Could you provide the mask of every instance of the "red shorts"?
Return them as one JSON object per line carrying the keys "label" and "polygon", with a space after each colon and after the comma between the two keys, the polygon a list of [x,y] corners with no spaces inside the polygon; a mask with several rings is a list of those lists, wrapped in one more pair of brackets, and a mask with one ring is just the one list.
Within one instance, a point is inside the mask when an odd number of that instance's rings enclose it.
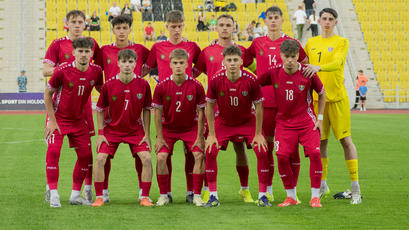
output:
{"label": "red shorts", "polygon": [[102,143],[100,148],[99,153],[105,153],[109,155],[113,158],[115,154],[120,143],[125,143],[129,144],[130,149],[133,156],[136,157],[138,152],[146,151],[150,152],[150,148],[149,147],[145,142],[141,144],[140,143],[144,137],[145,133],[144,135],[143,127],[141,127],[141,130],[133,134],[122,134],[124,135],[115,134],[104,129],[104,135],[108,141],[109,145]]}
{"label": "red shorts", "polygon": [[159,152],[167,153],[171,155],[173,154],[173,150],[175,142],[179,140],[183,141],[185,146],[192,152],[203,152],[200,148],[196,146],[194,148],[193,146],[197,138],[197,127],[196,125],[193,129],[185,132],[177,132],[164,128],[163,127],[162,134],[163,132],[164,139],[167,144],[169,148],[165,146],[161,148]]}
{"label": "red shorts", "polygon": [[240,125],[236,126],[228,126],[222,123],[221,119],[215,119],[215,131],[217,140],[221,150],[226,150],[228,145],[229,141],[231,141],[235,143],[239,143],[245,141],[248,149],[252,148],[251,147],[251,142],[253,141],[255,133],[256,120],[254,116],[248,121]]}
{"label": "red shorts", "polygon": [[299,148],[298,144],[300,144],[304,147],[304,151],[306,158],[310,154],[318,152],[319,155],[320,151],[320,135],[319,130],[313,130],[314,126],[309,126],[304,128],[296,129],[292,129],[284,128],[281,126],[277,125],[276,129],[275,138],[275,144],[276,154],[279,155],[290,156],[293,154],[298,154],[298,148]]}
{"label": "red shorts", "polygon": [[[56,129],[54,132],[51,136],[49,140],[47,140],[47,142],[48,146],[53,145],[58,146],[62,146],[64,136],[67,135],[69,142],[69,144],[70,148],[81,147],[86,147],[91,145],[91,143],[90,136],[88,131],[88,127],[85,121],[81,120],[82,121],[78,121],[70,123],[62,123],[57,121],[57,123],[61,131],[61,135]],[[48,118],[46,124],[47,127],[48,122]]]}
{"label": "red shorts", "polygon": [[265,136],[274,137],[275,128],[276,124],[276,120],[275,118],[277,113],[277,109],[275,108],[264,108],[263,117],[263,124],[262,128]]}
{"label": "red shorts", "polygon": [[84,108],[84,119],[85,119],[88,126],[88,128],[90,136],[94,136],[95,134],[95,130],[94,126],[93,115],[92,106],[91,97],[89,97],[89,99],[87,103]]}

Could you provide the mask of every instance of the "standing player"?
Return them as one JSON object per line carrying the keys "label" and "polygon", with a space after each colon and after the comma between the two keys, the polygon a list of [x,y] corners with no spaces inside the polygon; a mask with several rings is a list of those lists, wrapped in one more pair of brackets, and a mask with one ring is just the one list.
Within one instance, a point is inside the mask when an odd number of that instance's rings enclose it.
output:
{"label": "standing player", "polygon": [[[73,10],[68,12],[66,16],[66,24],[68,28],[68,36],[54,40],[49,47],[47,51],[44,59],[43,72],[44,78],[52,75],[55,68],[65,63],[69,63],[73,62],[75,58],[73,55],[73,47],[72,42],[76,39],[81,37],[85,27],[86,15],[81,11],[77,10]],[[83,192],[84,197],[91,202],[92,200],[92,164],[90,164],[89,169],[87,176],[85,180],[85,186]],[[85,108],[85,112],[84,115],[88,124],[89,130],[91,136],[95,135],[93,118],[92,115],[91,99],[90,97],[88,104]],[[95,59],[99,52],[99,47],[96,41],[91,38],[94,44],[93,47],[93,59]],[[46,193],[46,201],[49,201],[49,189],[47,184]]]}
{"label": "standing player", "polygon": [[162,206],[170,202],[168,195],[169,172],[166,163],[169,155],[172,155],[174,143],[181,139],[194,156],[195,162],[193,170],[193,176],[194,194],[193,203],[197,206],[203,206],[203,202],[201,198],[201,192],[203,184],[204,174],[203,156],[204,140],[203,134],[204,128],[204,118],[205,96],[204,88],[198,81],[193,78],[188,76],[185,71],[188,66],[188,53],[182,49],[174,49],[170,55],[170,66],[172,70],[172,75],[158,84],[155,90],[153,104],[155,111],[155,123],[157,132],[157,141],[155,147],[157,154],[157,176],[160,192],[160,196],[156,205]]}
{"label": "standing player", "polygon": [[[219,37],[215,43],[203,49],[199,56],[198,62],[195,66],[195,69],[207,75],[208,82],[220,69],[226,69],[223,65],[223,54],[222,56],[223,49],[232,45],[236,45],[232,40],[232,34],[234,30],[234,20],[232,16],[225,14],[218,16],[216,27]],[[249,172],[247,156],[245,151],[243,142],[233,144],[236,154],[236,167],[240,180],[241,188],[239,192],[245,202],[254,202],[249,191],[248,184],[248,180]],[[247,67],[251,65],[253,60],[252,56],[246,55],[246,50],[242,45],[237,45],[241,50],[242,52],[243,66]],[[203,195],[203,201],[207,202],[209,197],[209,193],[207,184],[205,184],[205,191]],[[217,108],[215,108],[216,112]]]}
{"label": "standing player", "polygon": [[[277,65],[282,64],[282,61],[280,57],[280,46],[282,42],[288,39],[294,39],[281,32],[284,19],[283,18],[283,13],[279,7],[274,6],[266,9],[266,17],[264,21],[268,29],[268,35],[260,37],[254,39],[251,45],[248,49],[248,53],[254,58],[256,59],[257,67],[257,75],[259,76],[265,72],[271,67]],[[265,100],[263,102],[264,113],[263,126],[263,131],[267,141],[270,163],[270,178],[269,180],[267,197],[269,198],[270,202],[274,200],[272,186],[272,182],[274,171],[274,161],[273,157],[274,141],[275,119],[272,119],[276,116],[277,110],[277,106],[275,102],[274,95],[270,92],[273,90],[273,86],[266,86],[261,88],[262,93]],[[292,169],[294,173],[294,177],[298,179],[299,167],[299,156],[297,153],[293,162]],[[308,62],[308,59],[303,49],[301,47],[299,55],[299,62],[304,63]]]}
{"label": "standing player", "polygon": [[[106,160],[109,156],[113,158],[120,143],[128,143],[132,154],[135,158],[139,158],[142,163],[142,170],[141,181],[142,195],[140,205],[145,206],[154,206],[149,198],[152,175],[152,167],[150,151],[151,146],[150,135],[150,111],[152,99],[150,87],[146,80],[135,75],[134,70],[136,65],[137,55],[133,50],[125,49],[118,52],[118,65],[120,69],[120,73],[106,82],[103,87],[97,104],[98,131],[97,150],[98,154],[95,166],[95,189],[97,198],[92,206],[97,207],[104,205],[103,189],[104,187],[104,167]],[[104,117],[106,109],[108,115],[109,121],[104,123]]]}
{"label": "standing player", "polygon": [[[209,186],[210,194],[209,200],[204,207],[214,207],[219,205],[217,193],[217,157],[219,149],[226,150],[229,141],[236,142],[246,142],[248,147],[252,146],[257,156],[257,169],[259,180],[259,206],[271,206],[266,195],[269,171],[269,163],[267,151],[267,145],[262,132],[263,111],[262,102],[263,98],[259,86],[256,82],[256,77],[250,73],[240,68],[243,63],[241,49],[237,46],[233,45],[223,50],[223,54],[224,58],[223,63],[226,68],[219,72],[210,80],[207,95],[207,102],[206,113],[209,129],[209,134],[206,141],[206,174]],[[214,110],[216,102],[220,112],[219,116],[215,119]],[[253,103],[255,107],[255,117],[252,111],[252,107]]]}
{"label": "standing player", "polygon": [[[344,70],[349,44],[348,40],[335,34],[334,29],[337,23],[338,14],[333,8],[325,8],[320,13],[318,21],[322,29],[322,35],[308,39],[305,49],[310,60],[311,65],[307,65],[305,73],[310,76],[317,73],[326,89],[326,100],[321,141],[321,154],[323,169],[320,194],[325,197],[330,192],[327,185],[327,176],[328,154],[327,150],[330,127],[332,127],[335,136],[340,142],[344,150],[345,159],[350,174],[352,195],[351,200],[351,204],[361,204],[360,188],[358,180],[358,160],[356,148],[352,141],[351,134],[350,112],[348,96],[344,84]],[[316,101],[316,94],[314,98]]]}
{"label": "standing player", "polygon": [[[111,20],[112,27],[112,31],[115,36],[115,43],[108,45],[103,46],[100,51],[95,62],[102,67],[104,71],[105,79],[106,80],[110,79],[116,76],[119,72],[118,62],[117,60],[119,51],[125,49],[130,49],[135,51],[136,55],[136,64],[134,72],[137,76],[141,76],[142,72],[142,67],[148,57],[149,51],[147,48],[142,45],[133,43],[132,41],[129,41],[128,37],[131,31],[132,23],[132,19],[128,16],[121,15],[116,17]],[[109,201],[108,185],[109,176],[111,165],[110,157],[108,157],[105,164],[105,170],[104,191],[103,189],[104,197],[104,201],[107,202]],[[135,164],[136,170],[138,174],[139,185],[141,185],[141,181],[142,165],[139,157],[135,157]]]}
{"label": "standing player", "polygon": [[[197,62],[198,57],[200,53],[200,48],[196,43],[188,41],[183,41],[182,34],[184,27],[184,17],[183,12],[177,10],[171,10],[166,15],[166,27],[169,33],[169,39],[166,41],[160,41],[154,44],[150,52],[147,60],[144,66],[143,72],[143,76],[149,73],[150,70],[156,67],[158,68],[159,78],[159,82],[171,76],[172,72],[170,65],[170,53],[175,49],[183,49],[188,52],[189,56],[188,61],[188,66],[186,69],[186,73],[190,76],[195,76],[192,69],[192,65]],[[194,162],[194,156],[186,150],[186,155],[185,153],[186,161],[185,169],[187,184],[187,192],[186,201],[192,204],[193,198],[193,178],[192,173]],[[169,174],[171,174],[171,159],[169,155],[168,162]],[[168,186],[171,186],[170,181]],[[171,198],[171,193],[168,194]]]}
{"label": "standing player", "polygon": [[99,90],[103,83],[102,71],[100,67],[91,63],[90,60],[93,54],[92,49],[94,44],[92,40],[88,38],[77,38],[72,43],[74,49],[72,53],[75,57],[75,61],[71,63],[67,63],[55,69],[46,89],[44,95],[44,99],[48,118],[46,123],[45,136],[47,143],[46,168],[47,182],[50,192],[50,207],[61,207],[60,200],[57,190],[58,179],[59,175],[59,159],[64,136],[67,135],[70,143],[70,147],[75,148],[78,158],[74,170],[72,191],[69,204],[90,204],[79,196],[82,185],[90,164],[92,164],[92,155],[90,137],[87,124],[84,115],[84,109],[89,99],[92,89],[95,87]]}
{"label": "standing player", "polygon": [[[282,207],[298,204],[296,192],[295,188],[297,183],[298,178],[294,178],[291,167],[293,155],[298,154],[298,145],[301,144],[304,148],[305,156],[310,159],[311,198],[310,205],[313,207],[321,207],[319,195],[322,167],[319,148],[320,142],[320,131],[322,126],[323,112],[325,104],[325,94],[324,87],[316,74],[311,78],[305,78],[302,72],[303,65],[297,62],[298,59],[300,46],[295,40],[288,40],[282,42],[280,47],[283,66],[273,67],[258,78],[258,82],[262,85],[273,85],[274,92],[277,105],[277,111],[275,135],[275,145],[279,171],[285,188],[287,193],[287,199],[277,206]],[[313,111],[312,89],[319,94],[319,105],[318,120]]]}

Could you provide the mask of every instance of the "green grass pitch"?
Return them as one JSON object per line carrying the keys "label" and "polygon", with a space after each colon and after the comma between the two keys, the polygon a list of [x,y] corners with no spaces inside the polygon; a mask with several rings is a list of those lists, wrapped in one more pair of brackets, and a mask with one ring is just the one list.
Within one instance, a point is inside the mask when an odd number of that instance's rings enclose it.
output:
{"label": "green grass pitch", "polygon": [[[180,142],[176,147],[173,159],[173,174],[172,183],[174,203],[166,207],[145,208],[139,206],[137,200],[137,177],[128,146],[122,145],[113,161],[110,179],[110,194],[111,202],[100,208],[72,206],[68,205],[72,182],[72,171],[75,161],[75,152],[68,148],[67,139],[63,147],[60,162],[60,171],[59,192],[61,197],[62,209],[52,209],[44,202],[45,180],[45,157],[46,145],[42,139],[44,130],[44,115],[0,115],[0,229],[274,229],[347,229],[354,228],[409,229],[409,114],[352,114],[352,136],[359,152],[359,171],[361,190],[364,198],[362,204],[357,206],[350,205],[348,200],[335,200],[331,197],[322,201],[323,209],[312,209],[309,205],[310,194],[308,170],[308,159],[302,158],[300,178],[297,190],[302,204],[297,206],[281,208],[275,206],[285,199],[285,192],[276,166],[274,178],[274,194],[276,200],[271,208],[260,208],[255,205],[243,203],[238,196],[239,182],[235,167],[235,157],[231,147],[225,152],[220,152],[218,160],[219,169],[218,184],[221,207],[207,209],[195,207],[185,203],[184,159]],[[328,182],[332,195],[351,187],[341,146],[332,137],[329,146],[329,169]],[[249,183],[253,198],[257,198],[258,191],[255,154],[248,149],[250,173]],[[156,202],[159,192],[154,174],[151,192],[151,198]],[[95,150],[95,136],[92,143]]]}

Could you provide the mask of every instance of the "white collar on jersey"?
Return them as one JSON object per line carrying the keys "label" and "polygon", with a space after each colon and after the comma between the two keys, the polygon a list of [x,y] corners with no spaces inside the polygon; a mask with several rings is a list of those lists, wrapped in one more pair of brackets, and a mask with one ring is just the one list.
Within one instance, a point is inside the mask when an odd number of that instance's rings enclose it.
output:
{"label": "white collar on jersey", "polygon": [[[286,34],[282,32],[281,33],[281,38],[285,37]],[[269,34],[265,35],[267,38],[270,38],[268,35]],[[270,39],[270,40],[271,40],[272,39]]]}
{"label": "white collar on jersey", "polygon": [[[185,80],[188,80],[189,77],[186,73],[186,77]],[[171,75],[170,78],[170,80],[174,81],[173,80],[173,75]]]}
{"label": "white collar on jersey", "polygon": [[[118,75],[119,75],[118,73],[115,77],[115,79],[119,79]],[[137,78],[135,73],[133,79]]]}
{"label": "white collar on jersey", "polygon": [[72,64],[73,67],[76,68],[75,61],[73,61]]}

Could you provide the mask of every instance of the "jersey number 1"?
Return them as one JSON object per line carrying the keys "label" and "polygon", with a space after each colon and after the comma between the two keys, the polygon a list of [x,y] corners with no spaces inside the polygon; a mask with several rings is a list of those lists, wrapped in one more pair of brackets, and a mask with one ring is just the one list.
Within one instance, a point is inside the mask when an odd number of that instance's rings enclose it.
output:
{"label": "jersey number 1", "polygon": [[78,88],[79,86],[78,92],[78,96],[82,96],[83,95],[85,86],[83,85],[79,85]]}

